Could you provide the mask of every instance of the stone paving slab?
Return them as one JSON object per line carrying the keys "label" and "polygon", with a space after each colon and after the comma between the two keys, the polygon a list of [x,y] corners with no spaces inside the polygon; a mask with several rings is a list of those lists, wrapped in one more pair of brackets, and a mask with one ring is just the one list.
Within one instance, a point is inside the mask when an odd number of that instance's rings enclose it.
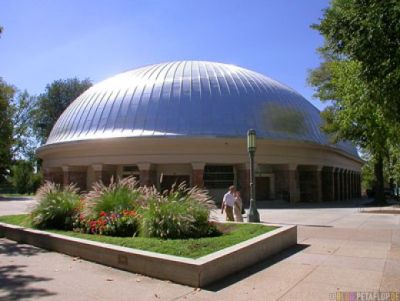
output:
{"label": "stone paving slab", "polygon": [[385,274],[382,278],[380,287],[380,291],[387,292],[391,292],[400,291],[399,287],[400,281],[400,277],[386,276]]}
{"label": "stone paving slab", "polygon": [[323,261],[321,265],[324,266],[335,267],[333,268],[340,269],[344,268],[364,271],[365,270],[377,272],[382,273],[384,269],[386,260],[385,259],[371,258],[354,257],[346,256],[340,256],[336,255],[334,256],[328,256],[325,261]]}
{"label": "stone paving slab", "polygon": [[346,267],[319,266],[307,277],[303,281],[307,282],[322,283],[327,284],[334,285],[341,289],[344,287],[351,287],[356,288],[360,291],[366,291],[377,290],[379,289],[382,276],[382,272],[376,272],[368,270],[362,269],[357,269]]}
{"label": "stone paving slab", "polygon": [[[336,285],[318,282],[304,282],[304,281],[300,283],[293,289],[279,299],[281,301],[298,301],[321,300],[325,300],[336,301],[335,292],[340,291],[356,291],[357,289],[346,286],[340,286],[340,287]],[[267,298],[263,300],[268,300]]]}
{"label": "stone paving slab", "polygon": [[147,277],[114,269],[57,253],[45,251],[28,245],[20,245],[5,239],[0,239],[0,300],[18,300],[25,296],[32,300],[44,299],[53,300],[131,300],[135,296],[140,296],[141,300],[155,300],[159,299],[168,300],[193,292],[193,288],[157,280]]}
{"label": "stone paving slab", "polygon": [[[400,219],[398,215],[361,213],[358,207],[335,208],[303,208],[263,209],[259,210],[262,221],[298,224],[298,237],[299,245],[259,264],[225,279],[203,290],[199,290],[109,268],[59,254],[45,251],[24,245],[17,245],[4,239],[0,239],[0,298],[6,296],[30,297],[31,300],[192,300],[301,300],[309,301],[334,300],[335,292],[400,291]],[[0,202],[0,215],[6,212],[24,210],[23,206],[5,209],[5,204]],[[222,218],[221,214],[215,213],[216,218]]]}

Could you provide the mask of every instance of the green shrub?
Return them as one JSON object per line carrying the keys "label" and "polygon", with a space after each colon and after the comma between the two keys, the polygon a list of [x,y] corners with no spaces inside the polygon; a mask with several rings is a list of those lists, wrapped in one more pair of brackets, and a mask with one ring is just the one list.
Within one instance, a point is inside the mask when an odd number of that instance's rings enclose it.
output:
{"label": "green shrub", "polygon": [[37,202],[31,212],[32,225],[37,228],[44,229],[50,228],[55,229],[72,230],[73,222],[78,211],[79,205],[79,197],[77,188],[73,185],[70,185],[64,188],[57,184],[50,182],[46,182],[43,186],[39,188],[36,196]]}
{"label": "green shrub", "polygon": [[18,160],[11,168],[11,174],[8,180],[13,187],[16,192],[21,194],[32,193],[36,191],[39,187],[41,183],[41,175],[33,172],[33,167],[31,162],[22,160]]}
{"label": "green shrub", "polygon": [[35,193],[40,187],[42,183],[43,179],[42,174],[40,173],[33,173],[31,179],[31,185],[29,193],[30,192]]}
{"label": "green shrub", "polygon": [[155,199],[151,199],[142,211],[142,234],[149,237],[169,238],[173,239],[180,238],[196,238],[219,234],[212,224],[208,221],[211,208],[215,207],[213,202],[205,191],[197,188],[187,189],[183,183],[176,190],[174,186],[172,190],[164,194]]}
{"label": "green shrub", "polygon": [[99,218],[101,212],[120,212],[124,210],[135,210],[142,201],[142,193],[137,181],[132,177],[125,178],[115,181],[111,177],[111,183],[107,186],[100,182],[94,183],[92,189],[85,197],[84,212],[86,217],[93,219]]}

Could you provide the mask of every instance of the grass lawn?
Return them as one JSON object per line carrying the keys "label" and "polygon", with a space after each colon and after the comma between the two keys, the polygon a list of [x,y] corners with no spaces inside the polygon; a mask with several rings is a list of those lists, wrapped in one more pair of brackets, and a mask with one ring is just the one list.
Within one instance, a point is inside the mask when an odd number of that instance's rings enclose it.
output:
{"label": "grass lawn", "polygon": [[[178,256],[192,258],[198,258],[217,251],[231,246],[275,229],[277,228],[268,226],[254,224],[221,224],[221,230],[225,233],[221,236],[215,237],[209,237],[197,239],[168,239],[166,240],[154,238],[138,237],[114,237],[98,235],[84,234],[70,231],[50,230],[46,230],[49,232],[110,244],[149,251]],[[27,227],[31,227],[29,216],[25,215],[20,215],[0,216],[0,222]]]}
{"label": "grass lawn", "polygon": [[25,198],[32,197],[35,195],[33,194],[26,194],[10,193],[0,193],[0,199],[1,197],[6,198],[22,198],[20,197]]}

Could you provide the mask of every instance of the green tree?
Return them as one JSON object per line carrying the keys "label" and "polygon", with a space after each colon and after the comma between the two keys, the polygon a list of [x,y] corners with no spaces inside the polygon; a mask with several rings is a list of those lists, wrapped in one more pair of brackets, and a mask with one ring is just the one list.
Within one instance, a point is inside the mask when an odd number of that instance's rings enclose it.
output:
{"label": "green tree", "polygon": [[34,163],[36,160],[35,151],[38,143],[34,137],[33,130],[31,123],[31,115],[36,105],[36,101],[35,97],[29,95],[26,91],[22,92],[17,91],[13,101],[12,110],[13,136],[13,143],[12,150],[15,159],[26,159]]}
{"label": "green tree", "polygon": [[23,160],[18,160],[12,165],[11,170],[11,175],[9,180],[17,193],[25,194],[35,192],[41,184],[41,176],[33,171],[32,162]]}
{"label": "green tree", "polygon": [[316,96],[323,100],[332,100],[331,105],[321,114],[325,121],[324,130],[332,135],[333,140],[351,140],[368,152],[373,160],[376,186],[376,199],[379,203],[384,201],[384,162],[389,162],[394,152],[389,150],[399,148],[399,109],[398,92],[394,93],[392,84],[397,84],[395,90],[399,88],[400,63],[399,59],[400,39],[400,19],[398,15],[400,11],[399,1],[334,0],[325,12],[320,24],[312,25],[325,37],[325,45],[319,50],[324,60],[320,66],[310,72],[309,83],[316,88]]}
{"label": "green tree", "polygon": [[400,82],[400,1],[396,0],[332,0],[330,7],[326,9],[320,23],[312,26],[324,36],[326,44],[324,48],[337,55],[359,62],[361,79],[369,86],[368,91],[370,95],[369,99],[382,107],[385,117],[395,122],[399,122],[400,103],[398,93]]}
{"label": "green tree", "polygon": [[12,155],[11,149],[13,142],[13,126],[12,117],[13,113],[12,100],[15,93],[15,89],[0,78],[0,183],[4,182],[6,176],[9,172],[9,168],[11,163]]}
{"label": "green tree", "polygon": [[44,93],[38,96],[36,106],[32,113],[32,121],[33,129],[37,139],[43,144],[45,142],[49,135],[53,126],[62,113],[72,101],[89,88],[92,84],[89,79],[82,80],[82,81],[76,78],[61,80],[57,80],[46,86],[46,89]]}
{"label": "green tree", "polygon": [[30,114],[35,105],[35,99],[26,92],[21,92],[11,85],[8,84],[0,78],[0,183],[6,184],[6,178],[10,173],[11,167],[14,161],[22,158],[27,159],[33,164],[35,161],[35,152],[36,142],[32,134],[32,129],[30,125]]}
{"label": "green tree", "polygon": [[[396,133],[394,127],[386,121],[382,107],[369,99],[370,95],[368,88],[361,76],[360,64],[358,62],[346,60],[327,62],[324,66],[330,75],[328,90],[327,85],[319,89],[326,95],[333,99],[332,103],[322,112],[322,116],[325,122],[323,128],[327,132],[331,134],[334,141],[345,140],[350,140],[365,150],[370,153],[375,163],[374,169],[375,173],[376,199],[379,203],[384,201],[384,183],[383,164],[387,154],[390,145],[395,137]],[[314,79],[311,72],[310,81],[316,84],[319,82]]]}

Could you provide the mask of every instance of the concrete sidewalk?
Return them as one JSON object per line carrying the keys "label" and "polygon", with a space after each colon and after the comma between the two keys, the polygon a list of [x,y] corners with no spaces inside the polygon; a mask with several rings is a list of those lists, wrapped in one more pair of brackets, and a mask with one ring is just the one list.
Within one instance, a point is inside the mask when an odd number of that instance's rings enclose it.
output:
{"label": "concrete sidewalk", "polygon": [[[121,271],[67,256],[39,249],[26,245],[19,245],[5,239],[0,239],[0,300],[11,300],[29,299],[58,300],[336,300],[336,292],[400,291],[400,215],[363,213],[357,207],[343,208],[311,208],[261,209],[260,214],[263,221],[276,223],[299,224],[299,245],[277,256],[222,281],[204,290],[197,290],[192,288]],[[19,210],[16,206],[22,211],[26,210],[22,203],[8,205],[0,201],[0,215]]]}

